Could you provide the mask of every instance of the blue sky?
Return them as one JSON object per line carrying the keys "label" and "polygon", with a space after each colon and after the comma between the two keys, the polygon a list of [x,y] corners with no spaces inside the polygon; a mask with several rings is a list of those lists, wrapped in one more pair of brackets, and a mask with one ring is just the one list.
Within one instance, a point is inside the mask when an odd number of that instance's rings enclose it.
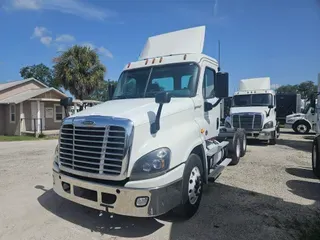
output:
{"label": "blue sky", "polygon": [[230,89],[232,93],[238,87],[240,79],[245,78],[270,76],[272,84],[294,84],[307,80],[316,81],[317,75],[320,70],[320,4],[315,0],[176,0],[44,0],[0,0],[0,28],[1,32],[0,67],[0,82],[20,79],[19,70],[22,66],[42,63],[52,67],[52,58],[59,55],[59,51],[75,44],[86,44],[97,48],[102,62],[106,65],[108,72],[105,78],[117,79],[124,65],[131,61],[137,60],[148,36],[206,24],[206,37],[204,53],[217,58],[217,40],[221,40],[221,57],[222,70],[230,72]]}

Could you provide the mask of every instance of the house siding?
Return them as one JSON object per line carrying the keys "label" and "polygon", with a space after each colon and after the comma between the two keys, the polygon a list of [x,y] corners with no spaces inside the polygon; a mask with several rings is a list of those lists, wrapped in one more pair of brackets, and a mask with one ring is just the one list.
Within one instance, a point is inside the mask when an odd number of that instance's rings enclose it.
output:
{"label": "house siding", "polygon": [[[53,118],[47,118],[47,116],[45,116],[45,130],[55,130],[59,129],[61,125],[61,121],[59,122],[55,122],[54,119],[55,116],[53,114]],[[59,105],[59,103],[55,102],[45,102],[44,105],[45,110],[47,108],[53,108],[54,111],[54,105],[57,104]],[[46,110],[45,111],[46,113]]]}
{"label": "house siding", "polygon": [[4,135],[20,135],[20,108],[19,104],[17,104],[15,109],[15,113],[16,121],[13,123],[10,122],[10,105],[4,105],[4,120],[5,124]]}
{"label": "house siding", "polygon": [[4,135],[5,133],[5,116],[6,118],[5,111],[5,105],[0,105],[0,135]]}
{"label": "house siding", "polygon": [[50,91],[39,95],[35,98],[40,98],[55,99],[59,99],[59,100],[64,97],[60,96],[62,95],[58,93],[52,90],[53,91]]}
{"label": "house siding", "polygon": [[24,92],[28,90],[37,89],[45,88],[45,87],[41,85],[34,81],[32,83],[32,81],[30,82],[16,86],[13,87],[2,91],[0,91],[0,100],[4,99],[17,94]]}

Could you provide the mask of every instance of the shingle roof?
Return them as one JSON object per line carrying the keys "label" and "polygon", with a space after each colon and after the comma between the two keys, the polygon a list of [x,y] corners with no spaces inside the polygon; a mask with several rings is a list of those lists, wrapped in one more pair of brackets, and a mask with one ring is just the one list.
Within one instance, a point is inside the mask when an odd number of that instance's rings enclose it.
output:
{"label": "shingle roof", "polygon": [[57,91],[53,88],[42,88],[44,89],[40,89],[28,90],[22,93],[9,97],[5,99],[0,100],[0,104],[10,104],[12,103],[17,104],[21,102],[25,101],[29,99],[49,91],[53,90]]}
{"label": "shingle roof", "polygon": [[20,85],[21,84],[26,83],[30,81],[35,81],[40,84],[44,86],[45,87],[49,87],[47,86],[34,78],[29,78],[27,79],[15,81],[4,83],[0,83],[0,91],[16,86]]}

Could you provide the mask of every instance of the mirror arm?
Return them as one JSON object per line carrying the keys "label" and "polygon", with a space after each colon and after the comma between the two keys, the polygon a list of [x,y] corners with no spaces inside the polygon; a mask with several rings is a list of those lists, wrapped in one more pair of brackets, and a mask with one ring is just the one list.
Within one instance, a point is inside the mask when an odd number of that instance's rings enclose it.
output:
{"label": "mirror arm", "polygon": [[219,98],[212,106],[212,108],[215,108],[219,103],[220,105],[220,102],[225,98]]}
{"label": "mirror arm", "polygon": [[154,121],[151,125],[151,130],[150,128],[151,134],[156,134],[160,129],[160,119],[163,105],[164,104],[160,103],[158,109],[156,117],[155,122]]}
{"label": "mirror arm", "polygon": [[271,109],[270,107],[269,110],[267,114],[267,117],[269,117]]}

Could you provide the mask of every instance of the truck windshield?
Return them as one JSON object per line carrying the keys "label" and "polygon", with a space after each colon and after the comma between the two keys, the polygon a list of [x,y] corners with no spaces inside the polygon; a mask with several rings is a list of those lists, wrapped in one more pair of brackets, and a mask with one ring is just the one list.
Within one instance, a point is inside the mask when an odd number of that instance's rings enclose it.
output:
{"label": "truck windshield", "polygon": [[249,94],[247,95],[238,95],[233,97],[232,106],[235,107],[258,106],[265,106],[272,105],[273,101],[272,99],[273,99],[271,94]]}
{"label": "truck windshield", "polygon": [[159,66],[141,68],[129,70],[122,72],[113,96],[113,99],[147,98],[151,98],[155,97],[156,93],[163,91],[167,91],[171,93],[172,97],[190,97],[194,96],[196,92],[197,78],[199,69],[197,64],[193,63],[179,63],[177,64],[171,64]]}

